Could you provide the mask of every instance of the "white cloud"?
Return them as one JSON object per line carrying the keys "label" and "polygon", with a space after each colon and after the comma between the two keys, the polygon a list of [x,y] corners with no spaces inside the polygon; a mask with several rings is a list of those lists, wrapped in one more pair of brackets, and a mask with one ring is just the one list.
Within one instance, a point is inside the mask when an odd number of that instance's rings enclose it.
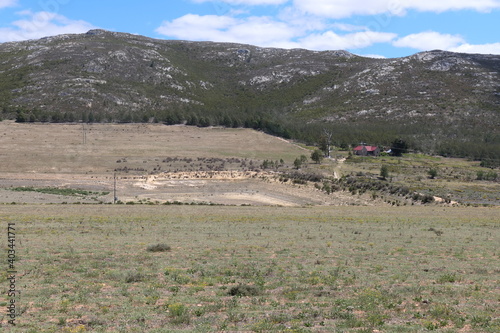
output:
{"label": "white cloud", "polygon": [[455,10],[473,10],[483,12],[487,12],[500,7],[500,0],[477,0],[473,1],[467,0],[373,0],[369,1],[363,0],[294,0],[295,6],[304,12],[320,16],[334,18],[344,18],[356,15],[374,15],[386,13],[394,15],[403,15],[409,10],[440,12]]}
{"label": "white cloud", "polygon": [[349,17],[356,14],[363,15],[373,15],[388,12],[395,14],[399,13],[401,9],[400,4],[395,5],[393,0],[373,0],[369,1],[361,0],[338,0],[334,1],[328,0],[294,0],[294,3],[297,8],[307,13],[325,17],[336,18],[342,18]]}
{"label": "white cloud", "polygon": [[369,30],[368,27],[344,23],[333,23],[332,26],[332,28],[337,30],[349,32],[358,31],[364,31]]}
{"label": "white cloud", "polygon": [[17,0],[0,0],[0,9],[13,6],[17,4]]}
{"label": "white cloud", "polygon": [[409,35],[398,39],[393,42],[393,45],[397,47],[406,47],[416,49],[422,51],[438,49],[443,50],[449,50],[458,46],[466,42],[461,36],[457,35],[443,34],[437,32],[429,31],[425,32],[414,34]]}
{"label": "white cloud", "polygon": [[[250,6],[257,5],[280,5],[285,3],[289,1],[290,0],[221,0],[221,3],[222,2],[233,5],[252,5]],[[213,0],[194,0],[194,2],[200,3],[209,2],[213,2]]]}
{"label": "white cloud", "polygon": [[221,41],[224,37],[224,31],[233,25],[237,24],[237,20],[231,17],[226,16],[208,15],[204,16],[188,14],[170,22],[168,21],[163,22],[161,26],[156,31],[156,32],[163,35],[170,36],[181,39],[196,40],[206,40]]}
{"label": "white cloud", "polygon": [[267,17],[251,17],[239,19],[226,16],[207,15],[203,16],[189,14],[172,21],[165,21],[155,32],[167,36],[183,39],[203,41],[205,40],[221,42],[227,42],[244,43],[262,46],[289,47],[295,47],[291,41],[295,34],[294,28],[282,22],[279,22]]}
{"label": "white cloud", "polygon": [[387,59],[387,57],[382,55],[374,54],[358,54],[359,56],[368,58],[381,59]]}
{"label": "white cloud", "polygon": [[464,53],[493,54],[500,54],[500,43],[480,44],[468,44],[462,37],[458,35],[440,34],[439,32],[430,32],[425,32],[406,36],[398,39],[393,42],[393,45],[397,47],[407,47],[422,51],[427,51],[436,49],[455,52]]}
{"label": "white cloud", "polygon": [[465,43],[463,44],[458,46],[450,49],[448,50],[450,51],[462,53],[470,53],[489,54],[493,54],[500,55],[500,43],[483,44],[475,45]]}
{"label": "white cloud", "polygon": [[307,49],[318,50],[358,49],[367,47],[377,43],[385,43],[390,42],[398,36],[392,33],[386,33],[370,31],[366,31],[340,35],[332,31],[328,31],[320,34],[312,34],[300,40],[301,45]]}
{"label": "white cloud", "polygon": [[25,11],[17,13],[17,14],[26,18],[11,23],[11,27],[6,27],[0,28],[0,42],[21,41],[21,40],[38,39],[43,37],[63,34],[78,33],[82,33],[95,28],[94,26],[87,22],[79,20],[71,20],[61,15],[48,12],[38,12]]}
{"label": "white cloud", "polygon": [[[338,34],[332,31],[316,32],[315,25],[308,27],[306,23],[302,24],[300,20],[286,23],[269,17],[259,17],[237,18],[212,15],[202,16],[190,14],[171,21],[166,21],[156,30],[159,34],[180,39],[207,41],[229,42],[249,44],[267,47],[296,48],[303,48],[315,50],[357,49],[367,47],[376,43],[385,43],[393,41],[397,36],[396,34],[371,31],[362,31],[345,34]],[[343,26],[344,29],[354,29],[354,26]]]}
{"label": "white cloud", "polygon": [[322,18],[302,12],[293,7],[286,7],[281,9],[276,18],[283,22],[287,22],[290,26],[299,27],[304,31],[313,31],[317,30],[320,31],[324,30],[328,28],[328,23],[326,19]]}
{"label": "white cloud", "polygon": [[453,10],[473,10],[481,12],[488,12],[492,10],[500,7],[500,0],[476,0],[472,1],[468,0],[438,0],[440,1],[432,0],[404,0],[403,5],[410,9],[415,9],[420,11],[424,11],[441,12]]}

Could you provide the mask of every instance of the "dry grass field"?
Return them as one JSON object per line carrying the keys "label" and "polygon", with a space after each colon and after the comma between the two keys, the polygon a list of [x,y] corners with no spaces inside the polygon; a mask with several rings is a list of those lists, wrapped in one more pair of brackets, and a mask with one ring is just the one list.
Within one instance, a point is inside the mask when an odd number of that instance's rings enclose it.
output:
{"label": "dry grass field", "polygon": [[[241,163],[259,164],[266,159],[282,159],[291,165],[294,158],[304,153],[304,149],[288,143],[283,140],[251,130],[214,128],[204,129],[182,126],[167,126],[156,124],[96,124],[92,125],[60,124],[21,124],[5,121],[0,123],[1,156],[0,161],[0,202],[8,203],[15,202],[39,203],[56,202],[75,202],[92,203],[113,201],[114,174],[117,178],[117,195],[122,202],[145,200],[196,202],[214,202],[220,204],[276,204],[291,205],[321,202],[322,198],[312,200],[309,192],[290,193],[287,189],[255,179],[200,179],[179,179],[152,184],[149,175],[167,172],[186,171],[201,158],[208,167],[230,159],[240,159],[239,163],[228,165],[242,171]],[[9,190],[23,186],[37,188],[58,187],[98,192],[102,195],[74,196],[57,196],[36,192],[22,192]],[[165,159],[177,159],[166,164]],[[204,159],[217,160],[212,162]]]}
{"label": "dry grass field", "polygon": [[[495,208],[397,207],[316,207],[312,208],[113,205],[5,205],[0,208],[0,218],[5,234],[7,223],[16,223],[17,311],[17,327],[8,326],[7,317],[2,311],[0,318],[3,332],[333,332],[498,332],[500,328],[499,210]],[[0,304],[6,309],[7,274],[2,270]],[[7,253],[6,237],[2,237],[2,253]]]}
{"label": "dry grass field", "polygon": [[[160,203],[168,202],[205,203],[228,205],[277,205],[281,206],[367,204],[367,200],[341,193],[329,196],[310,187],[278,183],[274,171],[256,172],[264,160],[283,161],[283,169],[292,170],[294,159],[301,155],[311,155],[309,150],[276,137],[249,129],[200,128],[184,126],[167,126],[156,124],[22,124],[4,120],[0,125],[0,203],[113,203],[114,179],[116,174],[117,197],[122,202],[137,202]],[[36,189],[54,188],[89,191],[88,195],[45,193],[38,191],[12,191],[25,187]]]}

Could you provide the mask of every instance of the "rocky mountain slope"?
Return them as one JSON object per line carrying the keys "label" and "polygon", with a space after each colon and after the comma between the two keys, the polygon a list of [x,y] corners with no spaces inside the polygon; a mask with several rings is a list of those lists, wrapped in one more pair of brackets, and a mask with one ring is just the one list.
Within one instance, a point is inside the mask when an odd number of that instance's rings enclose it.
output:
{"label": "rocky mountain slope", "polygon": [[[458,139],[463,143],[471,142],[500,145],[498,130],[500,123],[500,56],[461,54],[438,51],[425,52],[399,59],[373,59],[356,56],[344,51],[317,52],[299,49],[290,50],[266,48],[235,44],[157,40],[135,35],[96,30],[84,34],[50,37],[39,40],[0,44],[0,106],[3,118],[15,117],[22,113],[26,121],[189,121],[191,117],[205,118],[206,123],[240,126],[264,119],[290,129],[290,133],[306,133],[305,124],[311,125],[311,133],[317,132],[317,126],[333,126],[341,141],[353,141],[363,137],[381,142],[385,140],[383,133],[398,135],[415,134],[414,142],[419,141],[418,136]],[[378,133],[372,137],[365,132],[357,136],[352,133],[367,127]]]}

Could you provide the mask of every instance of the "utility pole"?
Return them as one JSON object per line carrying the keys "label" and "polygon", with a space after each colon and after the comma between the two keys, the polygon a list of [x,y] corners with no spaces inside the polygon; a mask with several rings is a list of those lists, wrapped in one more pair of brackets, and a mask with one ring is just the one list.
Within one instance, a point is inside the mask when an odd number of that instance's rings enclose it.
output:
{"label": "utility pole", "polygon": [[82,123],[82,132],[83,144],[86,144],[86,134],[85,125],[86,124]]}
{"label": "utility pole", "polygon": [[114,200],[113,198],[113,202],[115,205],[117,201],[116,180],[116,173],[114,173],[114,185],[113,196]]}

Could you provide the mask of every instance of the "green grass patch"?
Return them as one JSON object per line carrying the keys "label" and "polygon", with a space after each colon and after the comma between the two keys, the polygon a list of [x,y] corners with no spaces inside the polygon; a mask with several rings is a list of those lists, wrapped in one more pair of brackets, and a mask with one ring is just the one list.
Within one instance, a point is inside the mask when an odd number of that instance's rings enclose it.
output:
{"label": "green grass patch", "polygon": [[109,192],[96,192],[76,189],[64,188],[49,187],[45,188],[25,187],[16,187],[12,188],[8,188],[12,191],[21,192],[34,192],[46,194],[66,196],[104,196],[109,194]]}

